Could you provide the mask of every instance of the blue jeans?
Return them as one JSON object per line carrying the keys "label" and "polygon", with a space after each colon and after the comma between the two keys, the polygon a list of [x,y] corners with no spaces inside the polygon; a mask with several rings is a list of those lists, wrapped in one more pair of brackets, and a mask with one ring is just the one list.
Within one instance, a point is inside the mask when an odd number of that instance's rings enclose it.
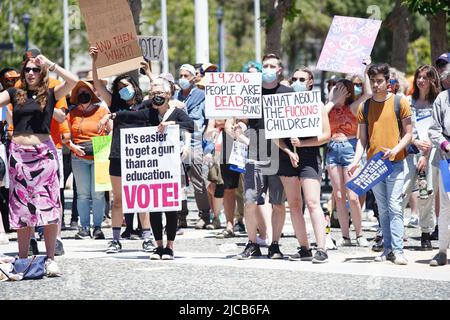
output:
{"label": "blue jeans", "polygon": [[354,158],[355,154],[357,139],[350,139],[350,140],[335,142],[337,141],[330,141],[327,149],[326,162],[327,166],[334,165],[345,167],[349,166],[352,162]]}
{"label": "blue jeans", "polygon": [[404,228],[403,219],[402,198],[402,194],[404,182],[404,166],[403,161],[398,161],[396,162],[392,162],[394,170],[386,179],[373,187],[373,191],[377,202],[379,212],[379,216],[383,237],[383,242],[385,250],[391,250],[397,254],[403,254],[403,242]]}
{"label": "blue jeans", "polygon": [[77,188],[77,207],[80,218],[80,223],[83,228],[90,228],[90,202],[92,199],[92,204],[94,227],[101,227],[105,208],[105,203],[104,192],[95,192],[95,184],[94,161],[72,156],[72,169]]}

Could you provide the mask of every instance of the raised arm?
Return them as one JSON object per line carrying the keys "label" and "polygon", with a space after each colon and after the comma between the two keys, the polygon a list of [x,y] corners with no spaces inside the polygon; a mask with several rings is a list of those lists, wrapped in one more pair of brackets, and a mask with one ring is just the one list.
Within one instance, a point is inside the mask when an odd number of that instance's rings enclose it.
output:
{"label": "raised arm", "polygon": [[371,63],[371,58],[369,57],[365,59],[364,58],[363,62],[366,66],[364,74],[363,94],[349,106],[353,114],[356,115],[358,111],[359,106],[372,97],[372,95],[373,95],[369,77],[367,73]]}
{"label": "raised arm", "polygon": [[89,49],[89,53],[91,57],[92,61],[92,70],[93,80],[95,87],[99,93],[100,95],[109,107],[111,107],[112,99],[112,95],[103,83],[103,82],[99,80],[98,75],[97,69],[96,62],[98,55],[98,51],[97,47],[90,47]]}

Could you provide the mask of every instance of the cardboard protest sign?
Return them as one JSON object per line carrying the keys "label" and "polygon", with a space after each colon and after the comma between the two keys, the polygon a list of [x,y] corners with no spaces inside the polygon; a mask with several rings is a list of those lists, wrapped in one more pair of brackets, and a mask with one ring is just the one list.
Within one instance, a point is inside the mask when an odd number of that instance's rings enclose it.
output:
{"label": "cardboard protest sign", "polygon": [[388,175],[393,172],[393,166],[389,159],[383,160],[381,159],[384,153],[382,152],[378,152],[368,161],[366,165],[357,176],[346,184],[347,187],[352,190],[360,196],[364,194],[371,189],[377,184],[386,179]]}
{"label": "cardboard protest sign", "polygon": [[97,137],[93,137],[92,140],[94,156],[94,164],[95,186],[95,192],[108,191],[112,190],[109,172],[109,157],[112,139],[112,136],[99,136]]}
{"label": "cardboard protest sign", "polygon": [[440,170],[442,181],[445,191],[445,192],[449,193],[450,191],[450,160],[441,160],[440,163]]}
{"label": "cardboard protest sign", "polygon": [[322,109],[320,99],[320,91],[307,91],[305,92],[297,92],[281,94],[267,95],[263,95],[263,107],[265,127],[265,133],[266,139],[270,139],[296,137],[313,137],[322,134]]}
{"label": "cardboard protest sign", "polygon": [[84,17],[90,45],[97,47],[99,51],[97,61],[97,65],[99,78],[105,78],[130,71],[139,69],[142,56],[131,11],[127,0],[79,0],[80,9]]}
{"label": "cardboard protest sign", "polygon": [[262,82],[261,73],[234,73],[230,72],[212,73],[205,73],[206,82],[205,91],[205,112],[206,118],[229,118],[233,117],[244,118],[262,118],[261,104]]}
{"label": "cardboard protest sign", "polygon": [[163,61],[164,56],[163,55],[163,41],[162,37],[152,36],[139,36],[139,43],[143,57],[150,61]]}
{"label": "cardboard protest sign", "polygon": [[179,125],[173,125],[168,127],[164,133],[157,133],[157,127],[147,127],[139,128],[121,129],[121,148],[122,190],[122,203],[123,213],[161,211],[176,211],[181,210],[181,198],[182,196],[181,181],[180,134]]}
{"label": "cardboard protest sign", "polygon": [[365,66],[362,64],[362,60],[370,55],[378,33],[382,21],[378,20],[339,16],[334,16],[317,65],[317,69],[327,71],[355,74],[363,74]]}

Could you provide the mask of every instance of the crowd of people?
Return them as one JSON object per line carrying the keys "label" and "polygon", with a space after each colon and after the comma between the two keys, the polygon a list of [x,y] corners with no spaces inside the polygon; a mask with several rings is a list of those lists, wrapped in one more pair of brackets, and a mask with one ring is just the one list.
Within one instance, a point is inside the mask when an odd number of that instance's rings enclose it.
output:
{"label": "crowd of people", "polygon": [[[450,53],[443,53],[433,65],[420,65],[409,83],[402,73],[383,63],[372,63],[369,57],[360,62],[365,65],[364,75],[348,75],[328,80],[327,99],[320,105],[322,116],[322,132],[319,136],[303,138],[265,139],[263,119],[206,119],[205,114],[205,73],[218,71],[214,64],[182,64],[178,71],[178,80],[170,73],[154,75],[148,62],[142,61],[141,69],[149,79],[150,87],[141,88],[133,75],[117,75],[109,89],[106,81],[98,77],[96,62],[98,49],[91,46],[92,72],[83,80],[48,59],[37,49],[28,50],[24,56],[22,69],[4,68],[0,71],[0,104],[3,108],[2,159],[0,166],[0,178],[5,182],[0,193],[6,205],[1,205],[0,244],[8,241],[4,231],[16,230],[20,258],[39,253],[35,233],[45,241],[47,275],[56,276],[61,273],[53,257],[64,254],[61,231],[64,226],[64,189],[68,176],[73,172],[74,204],[69,228],[77,228],[76,239],[106,239],[102,229],[105,219],[112,218],[112,240],[107,243],[106,252],[110,254],[122,251],[121,239],[136,237],[143,240],[142,248],[154,260],[173,260],[175,236],[188,226],[187,186],[192,186],[199,217],[194,227],[201,229],[222,229],[217,238],[232,238],[239,232],[247,231],[248,239],[245,249],[235,257],[241,260],[262,256],[261,246],[267,246],[269,259],[285,259],[279,246],[286,217],[287,202],[299,250],[289,255],[289,260],[322,263],[328,262],[328,250],[335,245],[369,247],[370,243],[362,234],[362,206],[372,203],[380,227],[371,250],[382,252],[374,261],[391,261],[399,266],[408,264],[403,244],[405,235],[404,212],[409,202],[412,213],[409,223],[421,226],[421,249],[432,250],[431,240],[439,240],[439,251],[430,261],[430,266],[447,265],[447,250],[449,243],[450,199],[439,171],[440,160],[447,160],[450,147]],[[139,229],[133,229],[133,214],[122,214],[122,197],[120,129],[154,126],[162,133],[169,125],[180,125],[181,182],[184,191],[181,211],[165,213],[165,227],[162,212],[138,213]],[[244,65],[242,72],[258,72],[262,74],[262,95],[307,91],[314,89],[314,72],[301,65],[285,80],[282,60],[274,53],[264,55],[262,63],[250,61]],[[393,172],[366,195],[360,197],[345,184],[356,176],[364,164],[380,151],[393,164]],[[111,192],[95,192],[93,137],[112,135],[109,172],[112,186]],[[332,186],[332,206],[336,210],[342,234],[337,243],[329,243],[330,216],[321,206],[321,191],[325,168]],[[237,168],[229,163],[231,147],[236,140],[250,146],[245,168]],[[308,237],[305,211],[310,215],[316,246],[313,251]],[[433,119],[426,135],[418,128],[417,122],[428,117]],[[223,207],[226,220],[224,227],[219,216]],[[354,242],[350,233],[350,217],[355,231]],[[267,216],[271,217],[272,230],[268,230]],[[51,78],[50,73],[62,80]],[[164,246],[164,233],[168,239]],[[122,233],[124,221],[127,227]]]}

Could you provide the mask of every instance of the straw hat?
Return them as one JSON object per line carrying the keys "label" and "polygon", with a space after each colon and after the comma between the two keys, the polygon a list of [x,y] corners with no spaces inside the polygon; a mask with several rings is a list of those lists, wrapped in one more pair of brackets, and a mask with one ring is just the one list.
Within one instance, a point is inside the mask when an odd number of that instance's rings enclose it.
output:
{"label": "straw hat", "polygon": [[100,103],[101,101],[96,95],[94,92],[92,84],[88,82],[81,80],[79,80],[73,89],[71,93],[70,102],[72,104],[78,104],[77,98],[79,89],[83,87],[89,90],[90,93],[92,98],[91,99],[91,103]]}

